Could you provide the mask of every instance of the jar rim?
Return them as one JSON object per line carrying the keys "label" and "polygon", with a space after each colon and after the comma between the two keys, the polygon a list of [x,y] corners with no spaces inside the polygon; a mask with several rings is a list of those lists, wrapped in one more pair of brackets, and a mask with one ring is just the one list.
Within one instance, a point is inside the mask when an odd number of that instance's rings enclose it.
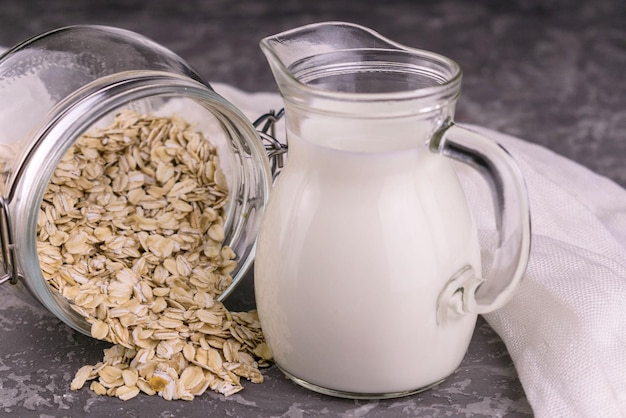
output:
{"label": "jar rim", "polygon": [[[178,97],[192,99],[209,111],[219,113],[241,133],[241,138],[254,160],[247,169],[259,170],[256,174],[261,201],[255,202],[244,200],[243,204],[258,206],[259,217],[267,201],[271,186],[272,174],[263,145],[250,121],[233,105],[206,85],[176,74],[151,70],[147,71],[131,71],[103,77],[90,83],[58,103],[35,135],[37,139],[26,153],[13,174],[13,179],[8,186],[7,199],[12,217],[12,228],[15,237],[16,257],[20,275],[30,292],[50,311],[73,328],[88,335],[90,331],[88,322],[63,302],[62,298],[45,282],[39,263],[32,260],[39,260],[36,248],[36,230],[39,211],[48,182],[61,159],[78,137],[106,115],[134,101],[160,97]],[[255,253],[256,240],[255,236],[230,285],[219,298],[221,300],[228,296],[241,281],[252,265]],[[252,187],[244,184],[244,188]]]}

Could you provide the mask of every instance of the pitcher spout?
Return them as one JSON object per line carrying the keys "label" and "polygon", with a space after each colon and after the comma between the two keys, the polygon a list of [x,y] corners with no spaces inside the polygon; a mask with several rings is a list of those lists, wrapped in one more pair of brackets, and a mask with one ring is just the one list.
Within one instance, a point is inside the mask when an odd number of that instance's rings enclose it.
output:
{"label": "pitcher spout", "polygon": [[261,39],[260,46],[267,59],[280,88],[290,81],[304,82],[291,72],[295,64],[311,58],[339,51],[346,51],[367,48],[399,48],[399,46],[370,29],[354,24],[343,22],[324,22],[311,24],[289,30]]}

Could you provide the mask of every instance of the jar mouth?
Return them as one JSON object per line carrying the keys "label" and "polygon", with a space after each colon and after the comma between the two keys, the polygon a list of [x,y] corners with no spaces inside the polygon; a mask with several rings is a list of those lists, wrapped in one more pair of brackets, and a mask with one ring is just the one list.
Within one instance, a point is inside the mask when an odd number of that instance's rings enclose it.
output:
{"label": "jar mouth", "polygon": [[237,268],[232,274],[232,283],[217,298],[222,301],[229,296],[250,269],[254,258],[258,225],[269,194],[272,176],[263,146],[256,131],[244,115],[206,85],[180,76],[154,71],[131,71],[101,78],[87,85],[57,104],[36,134],[37,140],[16,170],[8,200],[12,207],[15,241],[21,247],[16,253],[20,274],[28,279],[25,284],[41,303],[71,327],[90,336],[90,326],[85,319],[71,308],[66,300],[46,283],[39,263],[32,260],[39,260],[37,249],[37,223],[44,194],[55,169],[67,151],[82,134],[124,108],[133,108],[140,112],[186,112],[198,126],[205,123],[215,125],[223,136],[218,146],[220,155],[228,165],[229,194],[224,228],[226,232],[224,244],[232,247],[236,254]]}
{"label": "jar mouth", "polygon": [[[406,46],[390,40],[371,29],[356,24],[344,22],[322,22],[302,26],[262,39],[260,46],[268,61],[285,100],[295,104],[321,111],[331,102],[361,104],[384,102],[392,105],[386,116],[410,112],[401,107],[408,102],[415,112],[453,101],[459,96],[462,76],[461,68],[455,61],[436,53]],[[354,113],[362,112],[361,108]]]}
{"label": "jar mouth", "polygon": [[303,88],[309,88],[317,95],[361,101],[388,100],[402,100],[441,96],[455,95],[460,87],[461,71],[458,65],[445,57],[425,51],[412,51],[389,49],[361,48],[328,52],[296,61],[288,67],[288,71],[293,79],[303,84]]}
{"label": "jar mouth", "polygon": [[296,61],[287,68],[281,68],[282,64],[276,64],[279,69],[274,69],[277,82],[287,108],[291,105],[312,112],[337,116],[360,117],[364,115],[373,119],[406,117],[421,114],[428,115],[454,105],[461,92],[462,71],[455,62],[437,54],[424,51],[415,52],[402,50],[355,49],[324,53]]}

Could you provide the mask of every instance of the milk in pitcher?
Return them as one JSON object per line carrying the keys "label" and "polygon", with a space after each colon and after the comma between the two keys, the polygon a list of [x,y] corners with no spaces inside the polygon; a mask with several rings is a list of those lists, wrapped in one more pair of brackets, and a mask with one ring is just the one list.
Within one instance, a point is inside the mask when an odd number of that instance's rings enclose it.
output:
{"label": "milk in pitcher", "polygon": [[437,325],[437,299],[446,281],[469,260],[476,271],[481,271],[476,232],[457,178],[448,160],[424,149],[428,127],[415,123],[410,135],[401,134],[404,130],[390,129],[385,122],[367,123],[357,120],[350,124],[310,120],[299,127],[299,132],[289,131],[289,160],[274,189],[261,229],[256,265],[257,302],[265,324],[264,332],[278,365],[291,377],[307,376],[306,384],[354,393],[375,394],[413,391],[440,381],[460,364],[472,333],[475,315],[466,315],[444,325]]}

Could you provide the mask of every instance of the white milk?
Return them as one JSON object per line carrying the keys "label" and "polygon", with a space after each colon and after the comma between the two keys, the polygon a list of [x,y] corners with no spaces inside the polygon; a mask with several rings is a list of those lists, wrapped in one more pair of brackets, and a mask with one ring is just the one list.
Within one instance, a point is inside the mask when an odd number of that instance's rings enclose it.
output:
{"label": "white milk", "polygon": [[[288,374],[322,388],[351,393],[376,395],[418,390],[438,382],[456,370],[465,353],[475,324],[476,315],[465,315],[442,326],[436,323],[437,299],[443,287],[453,274],[469,263],[480,273],[479,250],[475,228],[456,176],[447,159],[429,152],[424,146],[424,134],[418,135],[414,126],[404,137],[380,123],[367,126],[361,122],[336,125],[308,120],[302,125],[301,134],[327,146],[320,146],[302,139],[294,132],[289,132],[289,152],[287,166],[280,176],[271,195],[259,236],[255,267],[256,300],[264,332],[278,365]],[[353,152],[327,147],[350,149],[363,146],[368,152]]]}

